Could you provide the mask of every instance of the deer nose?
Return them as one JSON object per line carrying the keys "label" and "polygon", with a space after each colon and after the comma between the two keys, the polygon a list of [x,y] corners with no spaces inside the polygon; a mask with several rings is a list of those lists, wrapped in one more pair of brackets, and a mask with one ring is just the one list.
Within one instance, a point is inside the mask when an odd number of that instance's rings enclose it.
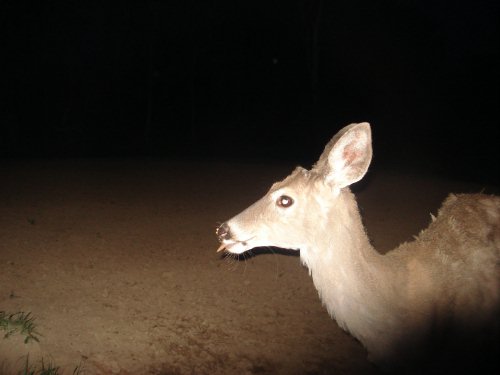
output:
{"label": "deer nose", "polygon": [[216,230],[216,235],[217,235],[220,242],[221,242],[226,239],[230,238],[230,228],[228,224],[226,223],[222,223]]}

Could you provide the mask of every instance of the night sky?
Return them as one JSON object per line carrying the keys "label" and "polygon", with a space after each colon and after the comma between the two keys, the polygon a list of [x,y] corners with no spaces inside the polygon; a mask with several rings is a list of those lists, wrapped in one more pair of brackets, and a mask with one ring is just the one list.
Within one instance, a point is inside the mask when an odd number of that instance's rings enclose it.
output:
{"label": "night sky", "polygon": [[347,123],[365,121],[372,123],[376,162],[412,163],[418,167],[480,181],[499,181],[499,7],[499,1],[382,1],[286,0],[248,1],[208,0],[162,1],[145,0],[112,2],[61,1],[2,1],[0,7],[2,54],[0,101],[0,156],[4,159],[62,157],[159,157],[236,160],[277,160],[314,161],[332,135]]}

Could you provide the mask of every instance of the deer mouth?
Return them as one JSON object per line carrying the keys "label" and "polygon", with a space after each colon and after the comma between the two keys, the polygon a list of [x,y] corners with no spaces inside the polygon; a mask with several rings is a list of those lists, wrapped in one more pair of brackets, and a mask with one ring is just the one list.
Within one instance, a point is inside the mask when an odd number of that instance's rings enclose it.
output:
{"label": "deer mouth", "polygon": [[217,252],[223,251],[224,250],[228,252],[236,254],[240,254],[250,249],[255,246],[249,246],[248,241],[249,241],[253,238],[249,238],[248,240],[242,241],[234,240],[230,239],[221,241],[221,244],[217,250]]}

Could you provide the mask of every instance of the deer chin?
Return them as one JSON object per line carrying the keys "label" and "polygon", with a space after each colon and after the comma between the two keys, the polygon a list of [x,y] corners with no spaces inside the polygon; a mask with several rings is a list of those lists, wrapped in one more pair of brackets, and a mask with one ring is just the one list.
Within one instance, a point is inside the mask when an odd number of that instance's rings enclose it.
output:
{"label": "deer chin", "polygon": [[241,254],[255,247],[257,247],[256,246],[250,243],[250,240],[246,241],[230,240],[224,240],[221,244],[219,248],[218,247],[217,252],[224,250],[227,252],[235,254]]}
{"label": "deer chin", "polygon": [[246,251],[250,250],[256,247],[265,246],[266,245],[256,241],[257,240],[253,238],[249,238],[249,239],[244,241],[236,240],[231,239],[222,241],[221,244],[217,250],[217,252],[224,250],[229,253],[234,254],[242,254]]}

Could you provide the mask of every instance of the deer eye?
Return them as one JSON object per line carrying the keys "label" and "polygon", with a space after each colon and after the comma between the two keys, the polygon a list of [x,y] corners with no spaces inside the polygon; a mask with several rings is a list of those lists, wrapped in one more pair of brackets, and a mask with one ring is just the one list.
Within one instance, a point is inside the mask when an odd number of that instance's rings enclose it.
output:
{"label": "deer eye", "polygon": [[277,199],[276,203],[279,207],[286,208],[287,208],[293,205],[294,201],[292,198],[286,195],[282,195]]}

